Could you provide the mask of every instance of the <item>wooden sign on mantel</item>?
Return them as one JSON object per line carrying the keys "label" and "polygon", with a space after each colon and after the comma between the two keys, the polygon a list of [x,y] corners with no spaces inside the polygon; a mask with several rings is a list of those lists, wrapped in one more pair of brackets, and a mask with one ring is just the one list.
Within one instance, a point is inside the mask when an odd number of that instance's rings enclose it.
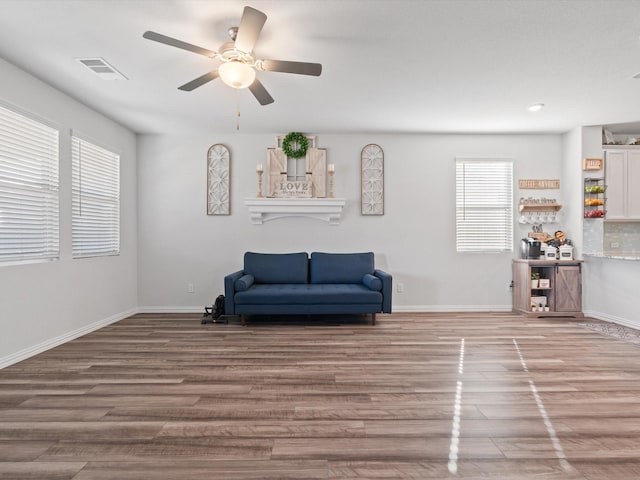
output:
{"label": "wooden sign on mantel", "polygon": [[560,179],[520,179],[519,182],[519,189],[560,189]]}
{"label": "wooden sign on mantel", "polygon": [[276,184],[275,197],[280,198],[312,198],[312,181],[287,181],[286,179]]}

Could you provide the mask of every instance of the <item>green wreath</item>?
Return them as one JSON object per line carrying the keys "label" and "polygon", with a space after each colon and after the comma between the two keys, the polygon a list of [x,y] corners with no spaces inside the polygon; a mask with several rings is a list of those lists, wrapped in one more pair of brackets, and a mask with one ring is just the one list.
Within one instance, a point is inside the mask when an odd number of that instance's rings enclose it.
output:
{"label": "green wreath", "polygon": [[[284,138],[282,142],[282,149],[285,154],[288,158],[300,158],[306,155],[308,147],[308,139],[302,133],[298,132],[289,132]],[[296,145],[297,149],[293,149],[292,145]]]}

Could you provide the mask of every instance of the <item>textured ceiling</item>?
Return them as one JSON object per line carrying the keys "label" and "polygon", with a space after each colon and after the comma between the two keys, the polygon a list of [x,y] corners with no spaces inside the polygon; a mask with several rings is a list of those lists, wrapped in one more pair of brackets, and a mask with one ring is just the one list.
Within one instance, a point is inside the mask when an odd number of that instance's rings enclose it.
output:
{"label": "textured ceiling", "polygon": [[[308,132],[563,132],[580,125],[621,124],[640,120],[640,80],[632,77],[640,72],[640,1],[552,0],[271,0],[237,1],[119,0],[0,0],[0,56],[138,133],[233,132],[236,128],[236,112],[240,110],[242,133],[267,133],[297,130]],[[143,32],[150,29],[215,51],[227,38],[227,28],[238,24],[245,4],[265,12],[268,18],[254,51],[257,57],[323,63],[322,77],[310,77],[262,71],[257,75],[276,101],[270,106],[260,106],[248,90],[236,91],[216,80],[192,92],[179,91],[177,87],[215,68],[218,63],[202,56],[142,39]],[[74,60],[80,57],[102,57],[128,77],[128,81],[104,81]],[[540,101],[547,106],[538,113],[530,113],[526,107]]]}

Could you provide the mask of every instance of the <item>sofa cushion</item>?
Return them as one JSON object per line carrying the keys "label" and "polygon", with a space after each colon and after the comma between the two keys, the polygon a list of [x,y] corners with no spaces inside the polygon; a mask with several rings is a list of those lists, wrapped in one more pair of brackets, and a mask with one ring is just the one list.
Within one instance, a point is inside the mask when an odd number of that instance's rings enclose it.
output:
{"label": "sofa cushion", "polygon": [[307,304],[311,305],[352,304],[382,304],[382,293],[371,290],[360,283],[356,284],[254,284],[249,290],[235,293],[235,303],[239,305],[302,305]]}
{"label": "sofa cushion", "polygon": [[254,282],[254,278],[251,274],[246,274],[241,277],[235,281],[234,286],[235,291],[244,291],[248,289]]}
{"label": "sofa cushion", "polygon": [[244,256],[244,273],[253,276],[255,283],[264,284],[300,284],[308,282],[308,257],[306,252],[299,253],[277,254],[266,254],[262,253],[246,252]]}
{"label": "sofa cushion", "polygon": [[371,290],[377,291],[381,291],[383,285],[381,279],[373,275],[369,274],[365,274],[362,279],[362,283]]}
{"label": "sofa cushion", "polygon": [[345,284],[350,283],[361,284],[364,274],[374,274],[374,255],[372,252],[360,253],[330,253],[314,252],[311,254],[310,267],[310,282],[316,284],[339,283]]}

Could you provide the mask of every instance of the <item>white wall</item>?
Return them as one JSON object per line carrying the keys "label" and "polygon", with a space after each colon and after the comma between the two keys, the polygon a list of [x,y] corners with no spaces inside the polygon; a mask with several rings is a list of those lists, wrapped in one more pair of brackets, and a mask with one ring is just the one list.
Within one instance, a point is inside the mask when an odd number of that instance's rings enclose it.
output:
{"label": "white wall", "polygon": [[[305,251],[375,251],[377,267],[392,273],[395,283],[404,282],[405,293],[394,293],[394,309],[399,310],[479,310],[511,308],[511,261],[515,254],[458,254],[455,250],[455,156],[514,157],[516,186],[518,178],[561,178],[562,137],[558,135],[338,135],[318,135],[318,147],[328,149],[328,162],[336,164],[335,194],[348,200],[341,224],[335,227],[313,219],[280,219],[260,225],[251,225],[243,200],[256,194],[256,163],[266,163],[266,149],[275,144],[275,135],[271,135],[213,135],[204,136],[142,135],[138,141],[139,301],[143,311],[201,310],[223,291],[223,275],[242,268],[242,256],[245,251],[276,252]],[[205,212],[206,194],[206,151],[213,143],[223,143],[230,149],[232,162],[232,216],[207,216]],[[378,143],[385,152],[385,216],[360,216],[360,150],[368,143]],[[530,228],[516,223],[514,238],[515,246]],[[520,196],[530,196],[532,192],[515,189],[514,209]],[[195,293],[187,293],[187,283],[194,283]],[[552,191],[562,201],[562,191]]]}
{"label": "white wall", "polygon": [[[60,260],[52,262],[10,266],[0,266],[0,367],[7,365],[102,325],[127,315],[137,308],[136,172],[136,139],[133,133],[6,62],[0,59],[0,100],[32,113],[57,125],[60,131]],[[112,257],[77,259],[71,259],[71,201],[70,132],[72,128],[121,153],[121,255]]]}
{"label": "white wall", "polygon": [[569,239],[573,242],[574,248],[574,258],[582,258],[583,250],[583,236],[582,232],[583,226],[582,222],[583,218],[583,189],[582,191],[583,182],[581,166],[582,150],[582,128],[578,127],[570,131],[563,135],[563,162],[561,187],[565,192],[565,202],[562,213],[565,224],[565,233]]}

